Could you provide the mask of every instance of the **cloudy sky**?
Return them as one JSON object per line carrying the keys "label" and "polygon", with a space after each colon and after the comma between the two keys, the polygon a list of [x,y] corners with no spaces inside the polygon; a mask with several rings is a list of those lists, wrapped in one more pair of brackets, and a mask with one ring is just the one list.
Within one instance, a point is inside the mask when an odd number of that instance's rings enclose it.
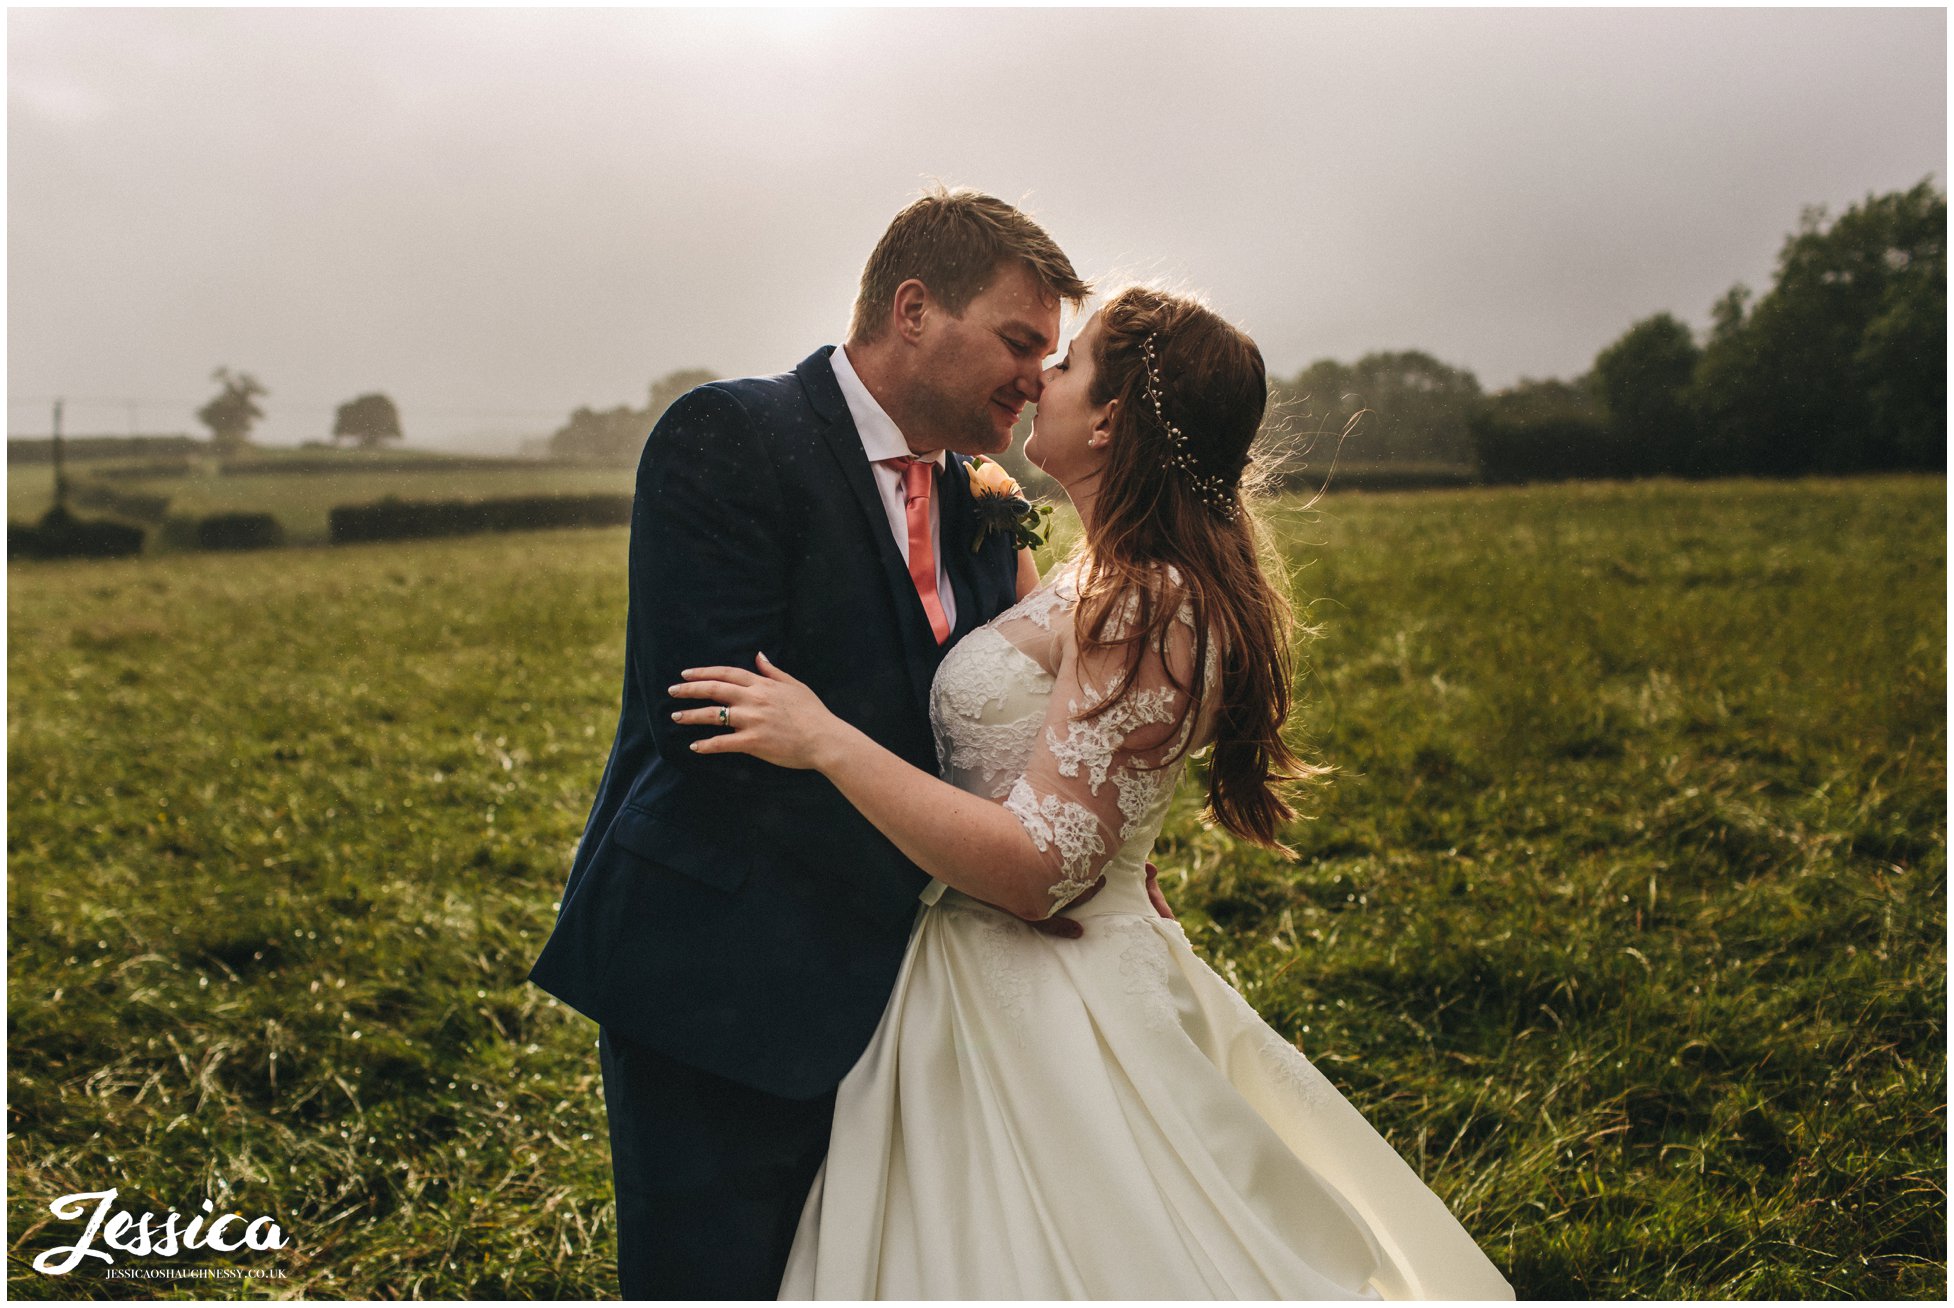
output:
{"label": "cloudy sky", "polygon": [[252,371],[271,390],[261,439],[284,444],[326,434],[334,404],[379,389],[398,401],[411,444],[492,443],[552,429],[577,405],[643,404],[650,379],[675,368],[777,372],[842,333],[860,266],[888,217],[931,179],[979,187],[1025,205],[1101,283],[1149,277],[1196,289],[1259,339],[1275,372],[1379,349],[1423,348],[1499,387],[1524,376],[1573,376],[1635,319],[1666,309],[1701,327],[1712,301],[1735,280],[1762,287],[1798,212],[1946,176],[1946,19],[1943,10],[732,10],[11,10],[8,16],[8,389],[11,432],[45,433],[49,397],[69,396],[69,432],[189,431],[217,364]]}

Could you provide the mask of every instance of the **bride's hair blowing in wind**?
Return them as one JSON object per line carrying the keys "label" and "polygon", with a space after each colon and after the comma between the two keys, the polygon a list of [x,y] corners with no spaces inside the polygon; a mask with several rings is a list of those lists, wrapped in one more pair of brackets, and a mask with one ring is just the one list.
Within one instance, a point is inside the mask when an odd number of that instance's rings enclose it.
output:
{"label": "bride's hair blowing in wind", "polygon": [[[1285,851],[1278,832],[1296,814],[1281,792],[1284,784],[1319,777],[1333,770],[1301,760],[1282,735],[1291,704],[1293,615],[1287,596],[1262,567],[1263,536],[1241,485],[1268,400],[1265,363],[1254,341],[1209,309],[1189,298],[1138,287],[1122,291],[1103,307],[1094,356],[1093,404],[1120,401],[1085,545],[1088,552],[1076,628],[1082,651],[1124,647],[1126,671],[1112,694],[1084,717],[1097,717],[1131,694],[1146,651],[1156,651],[1198,722],[1205,707],[1202,679],[1211,640],[1218,644],[1219,671],[1208,774],[1210,812],[1227,829],[1260,845]],[[1196,621],[1192,685],[1182,683],[1167,650],[1180,597],[1162,593],[1163,564],[1175,568]]]}

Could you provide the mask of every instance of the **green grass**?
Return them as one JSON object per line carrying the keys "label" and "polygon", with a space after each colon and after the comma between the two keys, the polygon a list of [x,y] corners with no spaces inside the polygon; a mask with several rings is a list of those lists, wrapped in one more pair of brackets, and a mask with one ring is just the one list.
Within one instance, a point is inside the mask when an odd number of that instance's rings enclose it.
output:
{"label": "green grass", "polygon": [[[1941,1297],[1945,1291],[1945,481],[1936,477],[1832,482],[1656,484],[1346,496],[1273,514],[1314,624],[1299,718],[1314,755],[1341,768],[1295,828],[1293,864],[1201,827],[1188,786],[1156,856],[1196,945],[1311,1056],[1425,1175],[1526,1297]],[[612,735],[621,666],[625,531],[601,530],[272,553],[15,566],[9,570],[10,1291],[20,1298],[172,1294],[170,1284],[35,1275],[51,1197],[117,1183],[138,1206],[189,1211],[203,1195],[284,1225],[286,1282],[182,1282],[184,1296],[588,1297],[614,1294],[612,1214],[594,1027],[521,980],[542,940]]]}

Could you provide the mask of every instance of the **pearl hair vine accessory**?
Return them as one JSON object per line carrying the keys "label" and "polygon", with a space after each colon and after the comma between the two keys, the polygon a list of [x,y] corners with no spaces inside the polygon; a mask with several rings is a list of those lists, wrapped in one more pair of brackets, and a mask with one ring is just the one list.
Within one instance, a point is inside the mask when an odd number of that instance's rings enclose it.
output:
{"label": "pearl hair vine accessory", "polygon": [[1204,474],[1196,468],[1185,434],[1165,417],[1155,347],[1156,333],[1150,333],[1141,344],[1146,372],[1146,392],[1157,419],[1168,434],[1175,450],[1168,460],[1170,466],[1179,469],[1207,505],[1230,523],[1238,517],[1238,508],[1228,480],[1218,475]]}

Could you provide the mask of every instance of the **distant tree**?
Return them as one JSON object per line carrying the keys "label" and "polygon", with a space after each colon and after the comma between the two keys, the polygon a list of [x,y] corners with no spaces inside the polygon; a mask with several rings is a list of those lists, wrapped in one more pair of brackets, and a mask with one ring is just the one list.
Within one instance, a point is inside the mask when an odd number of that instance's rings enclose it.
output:
{"label": "distant tree", "polygon": [[1598,355],[1593,366],[1594,390],[1605,410],[1610,440],[1620,450],[1628,471],[1641,474],[1680,475],[1700,469],[1695,413],[1690,405],[1690,389],[1701,353],[1688,326],[1665,311],[1637,323]]}
{"label": "distant tree", "polygon": [[1697,472],[1725,475],[1764,466],[1764,450],[1747,448],[1752,439],[1768,438],[1768,431],[1735,411],[1741,397],[1761,391],[1760,364],[1745,335],[1753,294],[1751,287],[1738,282],[1711,306],[1712,326],[1686,401],[1698,421],[1699,441],[1693,460]]}
{"label": "distant tree", "polygon": [[1946,197],[1928,179],[1905,191],[1871,196],[1830,222],[1823,208],[1808,209],[1780,252],[1774,286],[1748,308],[1741,287],[1719,303],[1715,328],[1696,374],[1695,399],[1708,424],[1720,470],[1787,475],[1894,467],[1945,468],[1945,359]]}
{"label": "distant tree", "polygon": [[692,368],[670,372],[650,383],[647,413],[653,424],[671,403],[689,390],[717,379],[718,374],[706,369]]}
{"label": "distant tree", "polygon": [[1892,280],[1882,292],[1878,314],[1867,327],[1853,362],[1868,386],[1869,459],[1883,466],[1922,469],[1946,468],[1946,336],[1947,318],[1945,248],[1929,257],[1932,265]]}
{"label": "distant tree", "polygon": [[[1344,460],[1362,464],[1387,463],[1472,464],[1473,449],[1466,421],[1483,394],[1473,373],[1447,365],[1423,351],[1372,352],[1349,366],[1327,358],[1312,364],[1291,381],[1273,386],[1275,407],[1290,427],[1305,437],[1334,438],[1356,412],[1369,409],[1369,415],[1340,455]],[[1310,461],[1324,467],[1325,451],[1315,448]]]}
{"label": "distant tree", "polygon": [[335,445],[342,439],[350,439],[361,448],[375,448],[385,441],[402,439],[402,431],[398,413],[393,401],[383,393],[365,394],[338,406],[332,437]]}
{"label": "distant tree", "polygon": [[1600,424],[1604,411],[1596,391],[1595,380],[1591,374],[1569,380],[1523,378],[1512,386],[1487,397],[1487,403],[1499,409],[1504,415],[1526,421],[1559,420],[1573,418]]}
{"label": "distant tree", "polygon": [[1714,303],[1711,310],[1712,318],[1711,341],[1716,342],[1726,342],[1742,331],[1753,294],[1751,288],[1743,283],[1737,283]]}
{"label": "distant tree", "polygon": [[573,412],[569,421],[550,436],[548,445],[553,458],[609,462],[629,461],[637,456],[650,429],[650,422],[643,411],[625,405],[601,411],[581,406]]}
{"label": "distant tree", "polygon": [[1352,380],[1365,406],[1373,412],[1375,425],[1369,437],[1392,461],[1468,464],[1474,459],[1466,424],[1468,416],[1483,394],[1476,376],[1467,370],[1446,365],[1428,353],[1411,351],[1373,353],[1358,360]]}
{"label": "distant tree", "polygon": [[220,457],[228,457],[240,452],[248,445],[250,430],[264,413],[255,401],[269,393],[250,373],[232,373],[230,369],[221,366],[212,373],[212,379],[220,385],[220,392],[198,411],[197,418],[211,429],[213,446]]}
{"label": "distant tree", "polygon": [[1625,476],[1630,469],[1626,453],[1610,436],[1590,376],[1571,381],[1523,379],[1513,387],[1486,397],[1468,419],[1482,476],[1487,482],[1502,483]]}
{"label": "distant tree", "polygon": [[703,369],[686,369],[668,373],[649,384],[647,409],[638,410],[626,405],[607,410],[578,407],[567,423],[547,439],[551,457],[604,462],[628,462],[637,459],[652,426],[675,399],[697,386],[715,379],[719,374]]}

